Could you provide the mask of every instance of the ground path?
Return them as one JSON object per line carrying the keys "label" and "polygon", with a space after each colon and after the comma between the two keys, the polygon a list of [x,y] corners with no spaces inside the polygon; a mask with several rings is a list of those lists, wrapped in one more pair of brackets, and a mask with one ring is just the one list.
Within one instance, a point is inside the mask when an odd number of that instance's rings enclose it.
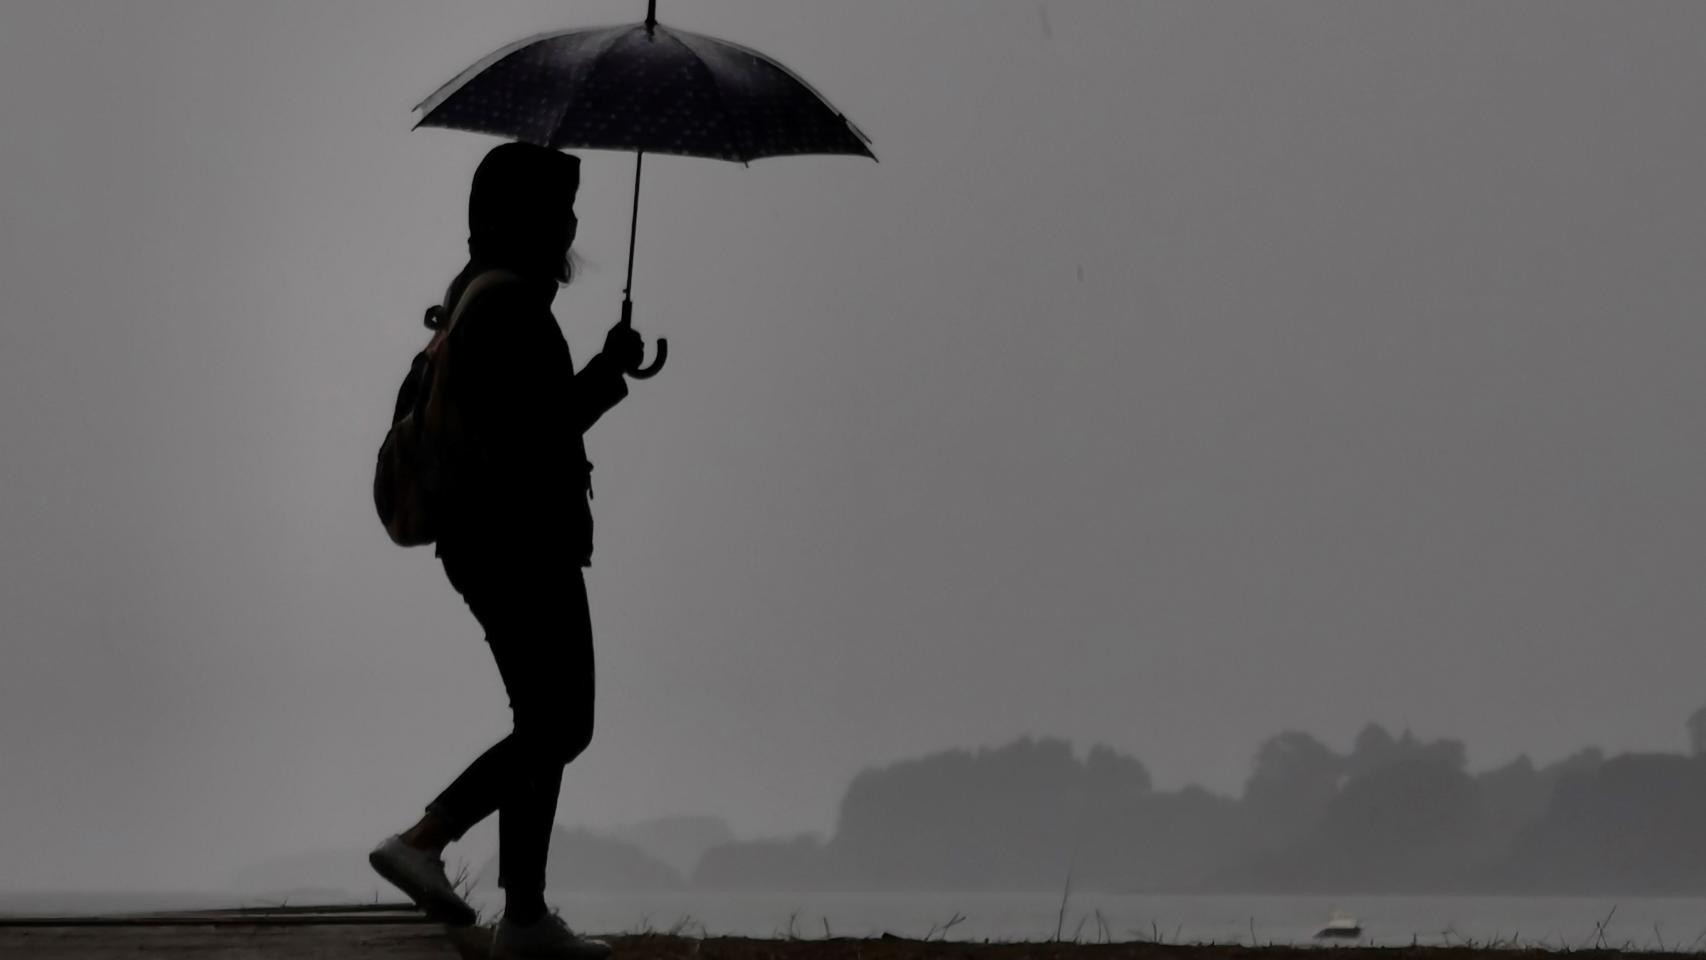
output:
{"label": "ground path", "polygon": [[[0,960],[114,960],[141,956],[177,960],[470,960],[487,957],[490,928],[469,928],[452,936],[404,903],[329,907],[309,906],[94,917],[0,917]],[[1136,943],[999,943],[893,938],[766,939],[642,934],[609,936],[618,960],[1556,960],[1559,951],[1462,947],[1377,948],[1346,945],[1319,948]],[[1637,953],[1612,950],[1573,950],[1568,960],[1680,957],[1684,954]]]}

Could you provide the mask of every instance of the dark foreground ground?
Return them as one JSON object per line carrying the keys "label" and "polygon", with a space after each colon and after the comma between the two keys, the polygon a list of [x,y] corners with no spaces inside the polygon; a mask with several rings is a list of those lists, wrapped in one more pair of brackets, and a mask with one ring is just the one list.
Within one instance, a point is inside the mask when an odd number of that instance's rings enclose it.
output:
{"label": "dark foreground ground", "polygon": [[[0,918],[0,960],[107,960],[142,957],[206,960],[356,960],[470,960],[489,956],[490,928],[474,928],[452,934],[407,909],[378,906],[353,909],[302,908],[110,917],[44,918]],[[609,936],[618,960],[1107,960],[1461,960],[1542,958],[1555,960],[1557,951],[1460,947],[1380,948],[1345,945],[1316,948],[1160,944],[991,943],[846,938],[773,940],[645,934]],[[1611,950],[1575,950],[1570,960],[1610,960],[1622,957],[1684,956]]]}

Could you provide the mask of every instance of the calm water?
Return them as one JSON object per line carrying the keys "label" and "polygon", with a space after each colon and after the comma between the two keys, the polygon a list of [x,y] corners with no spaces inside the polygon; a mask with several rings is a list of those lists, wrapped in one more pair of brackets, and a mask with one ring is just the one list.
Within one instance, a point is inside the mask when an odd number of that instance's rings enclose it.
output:
{"label": "calm water", "polygon": [[[1061,928],[1064,938],[1129,940],[1158,938],[1178,942],[1303,943],[1337,911],[1362,921],[1364,942],[1393,945],[1504,941],[1509,944],[1582,947],[1596,942],[1603,921],[1607,945],[1706,950],[1706,898],[1583,898],[1344,896],[1124,896],[1073,893]],[[1054,936],[1060,904],[1058,895],[917,893],[897,894],[763,894],[683,893],[642,895],[554,895],[550,898],[574,927],[603,934],[684,928],[683,932],[817,938],[828,932],[837,936],[876,936],[886,932],[921,938],[961,915],[948,932],[948,939],[1037,940]],[[232,896],[185,894],[39,895],[0,897],[0,913],[96,913],[237,905]],[[495,914],[498,902],[479,896],[477,905]]]}

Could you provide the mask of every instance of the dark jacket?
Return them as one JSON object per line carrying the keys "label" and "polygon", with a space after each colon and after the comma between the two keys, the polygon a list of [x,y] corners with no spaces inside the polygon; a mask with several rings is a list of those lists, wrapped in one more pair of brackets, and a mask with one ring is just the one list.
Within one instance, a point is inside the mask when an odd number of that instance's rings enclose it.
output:
{"label": "dark jacket", "polygon": [[585,566],[591,562],[592,534],[590,470],[582,434],[629,392],[623,374],[598,354],[577,374],[568,345],[550,309],[557,287],[550,281],[517,281],[486,290],[460,316],[446,343],[451,363],[447,389],[460,417],[467,448],[453,472],[437,554],[486,561],[559,559]]}

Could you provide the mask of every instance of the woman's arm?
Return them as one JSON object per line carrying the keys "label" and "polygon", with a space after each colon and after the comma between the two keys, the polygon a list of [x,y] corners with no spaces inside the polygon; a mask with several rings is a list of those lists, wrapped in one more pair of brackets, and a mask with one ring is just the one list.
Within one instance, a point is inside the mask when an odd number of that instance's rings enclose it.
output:
{"label": "woman's arm", "polygon": [[593,357],[578,373],[574,374],[570,383],[568,407],[571,426],[583,434],[602,416],[628,395],[629,390],[624,373],[608,354],[601,352]]}

